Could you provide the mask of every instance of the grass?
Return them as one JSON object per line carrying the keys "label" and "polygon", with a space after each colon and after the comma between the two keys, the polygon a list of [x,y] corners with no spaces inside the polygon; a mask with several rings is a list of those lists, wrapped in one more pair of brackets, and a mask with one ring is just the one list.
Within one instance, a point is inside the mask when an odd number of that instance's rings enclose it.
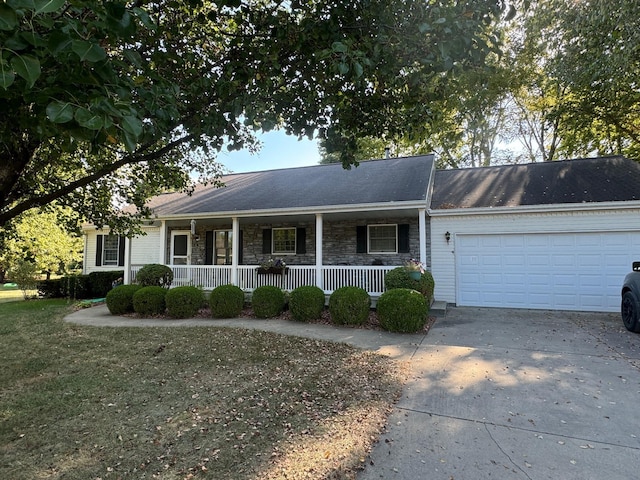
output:
{"label": "grass", "polygon": [[[4,288],[0,283],[0,303],[14,301],[24,300],[23,291],[17,288]],[[28,291],[27,294],[30,295],[34,295],[38,292],[34,291]]]}
{"label": "grass", "polygon": [[179,479],[204,478],[261,479],[350,479],[363,464],[370,448],[383,427],[392,404],[401,392],[402,370],[388,359],[344,345],[249,330],[206,327],[180,328],[101,328],[70,325],[61,320],[72,308],[62,300],[35,300],[0,304],[0,348],[3,353],[0,386],[0,478],[23,479]]}

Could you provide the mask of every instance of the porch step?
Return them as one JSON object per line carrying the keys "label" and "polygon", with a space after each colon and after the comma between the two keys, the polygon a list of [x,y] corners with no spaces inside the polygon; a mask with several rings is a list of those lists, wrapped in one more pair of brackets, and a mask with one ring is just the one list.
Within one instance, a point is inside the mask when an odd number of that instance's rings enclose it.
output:
{"label": "porch step", "polygon": [[434,301],[431,306],[430,310],[430,314],[432,314],[438,316],[444,316],[446,313],[447,306],[447,302],[443,301]]}

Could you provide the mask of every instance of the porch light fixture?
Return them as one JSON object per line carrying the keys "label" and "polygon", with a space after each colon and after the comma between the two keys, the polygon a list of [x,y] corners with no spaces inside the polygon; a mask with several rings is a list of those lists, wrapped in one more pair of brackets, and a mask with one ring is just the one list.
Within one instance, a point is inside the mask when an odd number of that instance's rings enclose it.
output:
{"label": "porch light fixture", "polygon": [[448,230],[445,234],[445,238],[448,245],[449,244],[451,237],[451,235],[449,231]]}
{"label": "porch light fixture", "polygon": [[196,232],[196,222],[193,218],[190,222],[191,234],[195,234]]}

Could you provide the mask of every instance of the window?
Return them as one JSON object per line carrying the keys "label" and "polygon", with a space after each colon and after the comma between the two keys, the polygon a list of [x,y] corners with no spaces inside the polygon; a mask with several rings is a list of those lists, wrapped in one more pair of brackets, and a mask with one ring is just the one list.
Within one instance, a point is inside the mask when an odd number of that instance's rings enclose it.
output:
{"label": "window", "polygon": [[214,232],[214,264],[219,265],[232,265],[232,230],[221,230]]}
{"label": "window", "polygon": [[272,231],[272,254],[296,254],[296,227],[291,228],[274,228]]}
{"label": "window", "polygon": [[124,249],[125,241],[124,237],[120,237],[115,235],[97,235],[96,240],[96,253],[95,266],[124,266]]}
{"label": "window", "polygon": [[114,235],[108,235],[104,237],[103,246],[103,265],[108,266],[117,266],[118,264],[119,241],[119,237]]}
{"label": "window", "polygon": [[398,253],[397,242],[397,225],[393,224],[394,225],[372,225],[368,226],[368,253]]}

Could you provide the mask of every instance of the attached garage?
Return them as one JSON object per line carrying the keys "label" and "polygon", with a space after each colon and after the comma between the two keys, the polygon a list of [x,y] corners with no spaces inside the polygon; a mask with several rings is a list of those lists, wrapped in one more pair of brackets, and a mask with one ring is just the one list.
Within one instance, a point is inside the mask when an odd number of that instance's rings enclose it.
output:
{"label": "attached garage", "polygon": [[620,285],[633,260],[637,260],[633,252],[640,252],[640,231],[632,232],[576,233],[457,235],[455,240],[457,284],[456,304],[466,306],[477,306],[590,311],[618,311],[620,303]]}
{"label": "attached garage", "polygon": [[624,277],[630,270],[633,261],[640,261],[640,163],[621,157],[605,157],[530,164],[436,171],[429,214],[430,220],[432,271],[436,283],[435,299],[464,306],[616,312],[620,309],[620,291]]}

